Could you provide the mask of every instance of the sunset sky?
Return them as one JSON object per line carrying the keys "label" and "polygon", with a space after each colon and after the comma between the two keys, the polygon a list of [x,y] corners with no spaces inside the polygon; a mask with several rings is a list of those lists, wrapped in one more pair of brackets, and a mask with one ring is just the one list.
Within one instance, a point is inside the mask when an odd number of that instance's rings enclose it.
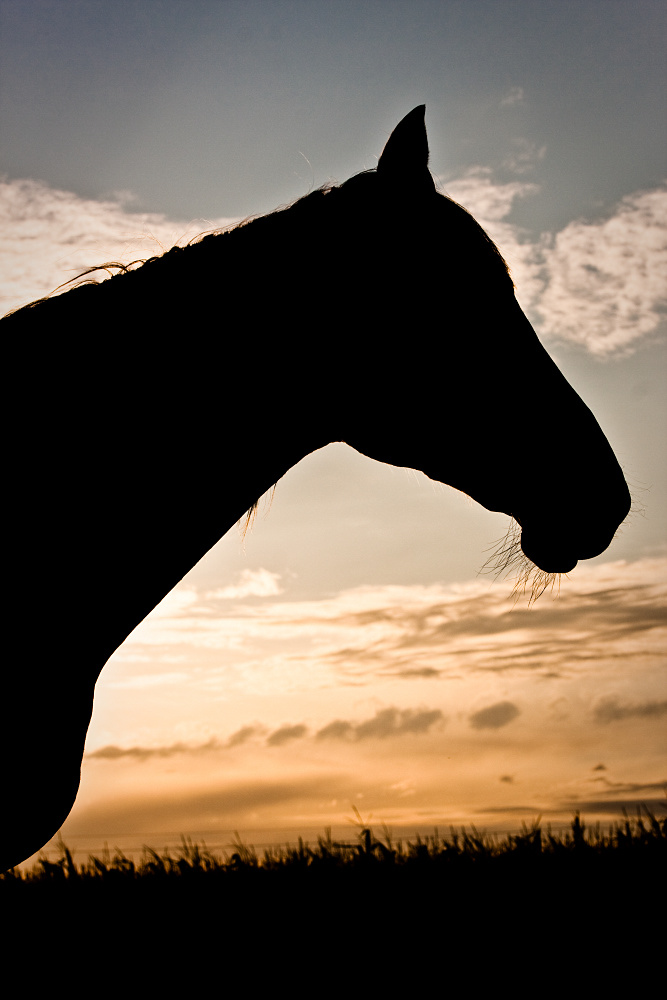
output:
{"label": "sunset sky", "polygon": [[[667,771],[666,597],[667,593],[666,357],[667,191],[665,184],[665,10],[663,2],[501,0],[228,2],[224,0],[0,0],[0,314],[48,292],[92,264],[153,254],[215,227],[288,203],[322,184],[374,167],[391,130],[415,105],[425,103],[433,173],[440,190],[466,206],[495,239],[510,264],[519,300],[554,359],[597,417],[623,468],[635,500],[633,512],[606,553],[579,566],[533,605],[512,597],[513,581],[479,573],[509,520],[418,473],[381,465],[338,443],[302,460],[263,503],[250,531],[232,528],[113,656],[98,682],[79,798],[61,833],[80,861],[106,843],[137,854],[144,842],[160,849],[186,833],[222,850],[236,831],[256,846],[333,832],[353,838],[354,808],[380,832],[382,822],[398,834],[472,824],[483,830],[516,830],[537,818],[560,827],[579,809],[588,821],[606,823],[642,803],[664,812]],[[510,447],[535,401],[505,397],[498,386],[498,446]],[[55,649],[52,670],[66,676],[68,649]],[[34,606],[49,600],[36,567]],[[233,304],[235,289],[222,287],[215,295]],[[262,329],[236,332],[260,344]],[[427,365],[429,332],[417,346]]]}

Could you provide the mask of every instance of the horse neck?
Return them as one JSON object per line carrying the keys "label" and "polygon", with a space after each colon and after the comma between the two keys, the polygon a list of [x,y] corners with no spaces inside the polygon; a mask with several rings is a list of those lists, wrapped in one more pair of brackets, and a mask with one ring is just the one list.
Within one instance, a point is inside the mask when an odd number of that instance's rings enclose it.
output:
{"label": "horse neck", "polygon": [[[101,284],[80,287],[11,317],[14,343],[24,344],[26,383],[18,392],[29,397],[28,411],[42,413],[42,419],[26,430],[17,447],[17,511],[25,527],[17,543],[16,564],[30,563],[29,552],[48,541],[50,573],[60,594],[78,594],[77,628],[99,668],[114,649],[244,513],[301,458],[330,440],[317,416],[285,334],[276,325],[274,295],[257,303],[256,279],[227,284],[230,304],[224,307],[216,295],[204,298],[199,264],[191,280],[187,265],[191,247],[182,251],[184,265],[160,276],[159,261]],[[50,634],[74,627],[56,600]],[[210,265],[209,274],[217,273],[219,286],[224,270]]]}
{"label": "horse neck", "polygon": [[[107,525],[107,565],[113,566],[110,593],[117,590],[117,581],[129,575],[140,580],[139,586],[124,592],[128,607],[127,624],[132,629],[181,579],[214,544],[245,515],[246,511],[302,458],[328,441],[308,423],[308,413],[302,412],[300,420],[294,419],[295,407],[281,404],[282,392],[290,393],[283,373],[270,371],[259,353],[242,368],[231,350],[224,364],[219,351],[212,349],[201,361],[211,369],[201,379],[191,378],[191,371],[174,356],[161,372],[169,391],[158,395],[156,412],[146,412],[141,405],[136,419],[125,423],[120,437],[122,452],[112,443],[118,476],[104,504],[105,515],[113,519],[118,508],[125,511],[119,526]],[[125,500],[128,480],[132,494],[129,504]],[[142,428],[140,445],[136,429]]]}

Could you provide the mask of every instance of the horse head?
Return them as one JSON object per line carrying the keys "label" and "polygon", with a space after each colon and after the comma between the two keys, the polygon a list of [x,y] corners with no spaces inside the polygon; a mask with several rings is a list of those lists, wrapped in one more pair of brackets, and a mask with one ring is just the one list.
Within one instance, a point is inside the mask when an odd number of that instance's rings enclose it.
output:
{"label": "horse head", "polygon": [[437,191],[428,168],[428,146],[422,105],[407,115],[390,136],[374,174],[351,178],[350,185],[365,177],[377,235],[376,250],[367,274],[377,292],[367,324],[375,323],[378,334],[365,339],[346,360],[352,371],[339,377],[354,384],[342,419],[344,440],[364,454],[389,464],[414,468],[471,496],[485,508],[510,514],[521,528],[521,547],[526,557],[545,573],[566,573],[580,560],[604,552],[630,508],[630,496],[618,462],[597,421],[546,352],[516,300],[510,273],[496,246],[467,211]]}

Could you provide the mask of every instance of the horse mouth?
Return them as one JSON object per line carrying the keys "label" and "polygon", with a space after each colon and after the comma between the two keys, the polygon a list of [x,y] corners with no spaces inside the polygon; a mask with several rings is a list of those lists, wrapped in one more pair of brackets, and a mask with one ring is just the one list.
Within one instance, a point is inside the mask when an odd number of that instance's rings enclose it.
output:
{"label": "horse mouth", "polygon": [[537,568],[546,573],[555,575],[569,573],[575,568],[581,555],[574,552],[572,544],[568,544],[567,539],[560,537],[551,530],[547,532],[542,532],[531,526],[526,527],[521,518],[513,513],[513,517],[521,528],[520,545],[523,553]]}
{"label": "horse mouth", "polygon": [[613,536],[609,537],[607,533],[597,532],[594,537],[578,537],[575,529],[568,534],[537,530],[532,526],[526,527],[519,522],[521,529],[520,545],[524,555],[542,571],[552,574],[563,574],[571,572],[580,560],[591,559],[599,555],[606,550]]}
{"label": "horse mouth", "polygon": [[525,556],[542,571],[549,574],[567,574],[575,568],[579,560],[572,552],[549,543],[540,545],[539,541],[530,535],[526,536],[526,531],[521,532],[521,548]]}

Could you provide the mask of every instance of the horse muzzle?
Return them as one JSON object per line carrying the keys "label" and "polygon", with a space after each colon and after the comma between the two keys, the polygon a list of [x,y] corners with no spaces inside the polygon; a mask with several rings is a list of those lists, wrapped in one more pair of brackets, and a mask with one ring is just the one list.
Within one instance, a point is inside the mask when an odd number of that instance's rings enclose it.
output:
{"label": "horse muzzle", "polygon": [[567,573],[572,571],[580,560],[591,559],[603,553],[610,544],[627,511],[621,517],[604,522],[602,518],[585,524],[579,519],[573,524],[564,523],[562,518],[553,518],[559,523],[537,524],[513,515],[521,527],[521,550],[539,569],[549,573]]}
{"label": "horse muzzle", "polygon": [[521,534],[521,548],[525,556],[543,572],[554,574],[565,574],[571,572],[577,565],[579,558],[574,552],[570,544],[558,541],[552,534],[545,534],[541,536],[539,532],[532,532],[523,528]]}

